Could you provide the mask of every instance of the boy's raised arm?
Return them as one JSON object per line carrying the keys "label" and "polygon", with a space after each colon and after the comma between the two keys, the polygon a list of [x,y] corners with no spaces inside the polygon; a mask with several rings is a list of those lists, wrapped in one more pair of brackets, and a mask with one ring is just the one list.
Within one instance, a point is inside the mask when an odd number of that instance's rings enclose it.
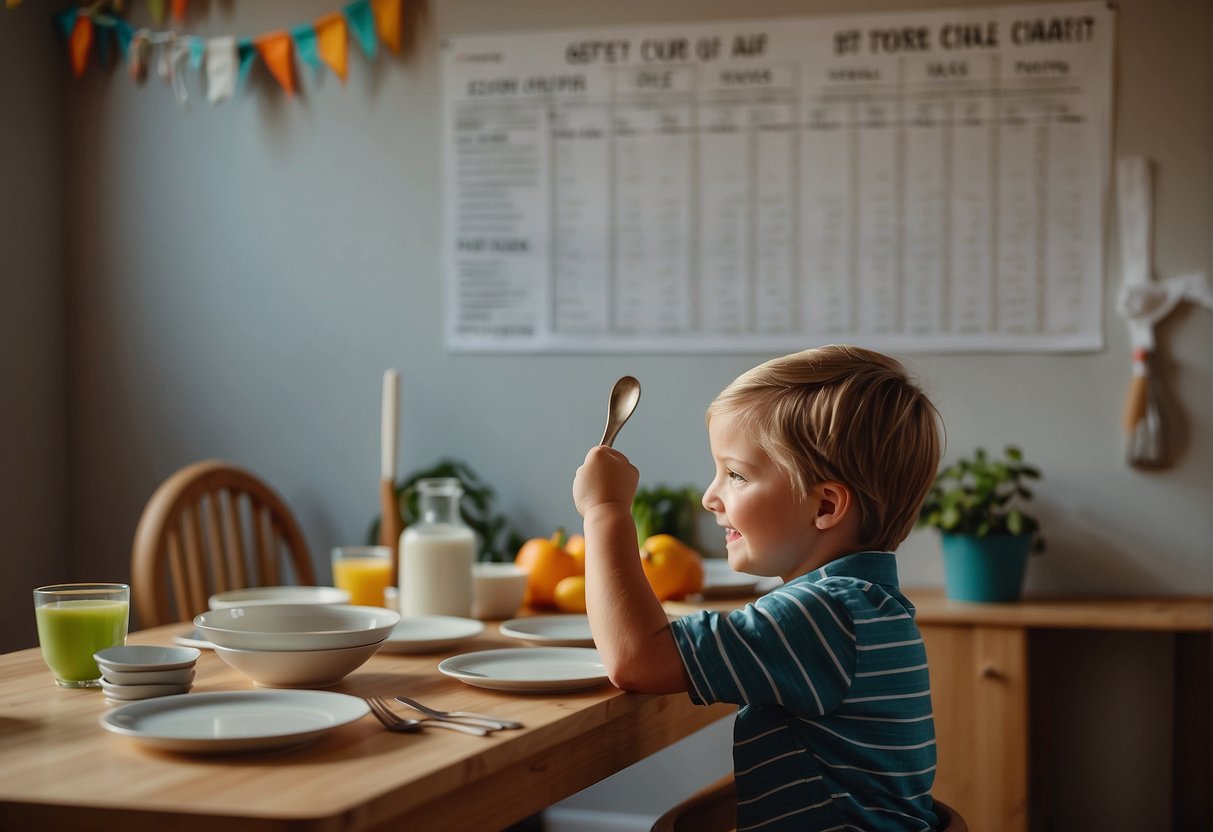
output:
{"label": "boy's raised arm", "polygon": [[587,609],[594,638],[613,684],[625,690],[649,693],[670,693],[688,690],[687,677],[663,608],[652,591],[642,569],[631,508],[638,481],[638,471],[624,455],[604,445],[591,448],[583,465],[578,469],[573,488],[574,503],[585,520]]}

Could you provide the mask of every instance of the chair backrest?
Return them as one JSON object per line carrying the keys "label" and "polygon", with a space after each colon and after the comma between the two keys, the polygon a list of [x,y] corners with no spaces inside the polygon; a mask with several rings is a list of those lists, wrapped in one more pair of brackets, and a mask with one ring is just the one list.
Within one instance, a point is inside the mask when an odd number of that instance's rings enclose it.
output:
{"label": "chair backrest", "polygon": [[658,818],[651,828],[651,832],[730,832],[736,828],[737,805],[736,787],[733,775],[730,773],[673,807]]}
{"label": "chair backrest", "polygon": [[933,803],[939,822],[939,832],[969,832],[969,828],[963,817],[954,809],[936,798]]}
{"label": "chair backrest", "polygon": [[[713,783],[672,808],[659,817],[651,828],[651,832],[731,832],[735,829],[737,805],[736,787],[733,775],[729,774]],[[970,832],[966,822],[954,809],[938,800],[934,800],[934,807],[939,823],[939,832]]]}
{"label": "chair backrest", "polygon": [[290,583],[315,585],[315,570],[300,527],[287,505],[261,478],[224,460],[206,460],[186,466],[168,478],[152,495],[139,521],[132,550],[132,597],[142,627],[189,620],[206,609],[211,594],[234,589]]}

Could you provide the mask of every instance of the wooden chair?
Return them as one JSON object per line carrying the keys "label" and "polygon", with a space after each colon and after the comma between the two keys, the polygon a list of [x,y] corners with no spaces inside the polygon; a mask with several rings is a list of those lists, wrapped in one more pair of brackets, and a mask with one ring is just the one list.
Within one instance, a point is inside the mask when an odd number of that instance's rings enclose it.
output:
{"label": "wooden chair", "polygon": [[[661,815],[651,828],[651,832],[734,832],[736,825],[737,797],[733,774],[729,774],[698,792]],[[939,832],[968,832],[968,826],[960,815],[939,800],[934,800],[934,807],[940,821]]]}
{"label": "wooden chair", "polygon": [[730,773],[706,787],[662,814],[651,828],[651,832],[733,832],[736,827],[737,799],[734,775]]}
{"label": "wooden chair", "polygon": [[208,599],[213,593],[234,589],[290,583],[315,585],[315,570],[299,525],[285,502],[257,476],[223,460],[206,460],[186,466],[169,477],[152,495],[139,521],[132,550],[132,597],[142,626],[149,627],[179,621],[189,621],[208,608]]}

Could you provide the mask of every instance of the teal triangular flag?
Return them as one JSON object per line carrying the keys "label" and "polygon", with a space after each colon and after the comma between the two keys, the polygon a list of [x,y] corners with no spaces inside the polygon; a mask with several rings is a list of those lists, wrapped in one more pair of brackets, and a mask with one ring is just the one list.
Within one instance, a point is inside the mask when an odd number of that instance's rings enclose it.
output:
{"label": "teal triangular flag", "polygon": [[57,14],[55,19],[62,36],[66,39],[70,38],[75,26],[78,12],[78,7],[72,5]]}
{"label": "teal triangular flag", "polygon": [[250,37],[242,37],[238,42],[239,69],[238,78],[238,84],[243,87],[256,57],[256,50]]}
{"label": "teal triangular flag", "polygon": [[133,29],[124,19],[116,18],[114,22],[114,34],[120,50],[124,59],[126,58],[133,35]]}
{"label": "teal triangular flag", "polygon": [[373,12],[369,0],[356,0],[344,8],[344,14],[350,27],[355,34],[362,49],[368,59],[375,60],[377,52],[377,37]]}
{"label": "teal triangular flag", "polygon": [[321,66],[320,57],[318,53],[317,36],[315,28],[310,24],[301,24],[291,31],[299,58],[315,70],[320,70]]}
{"label": "teal triangular flag", "polygon": [[193,71],[200,71],[202,67],[206,52],[206,43],[201,37],[189,37],[189,57],[188,66]]}
{"label": "teal triangular flag", "polygon": [[[98,66],[102,69],[108,69],[110,65],[111,49],[111,27],[107,25],[103,24],[94,26],[94,44],[96,61]],[[97,24],[96,19],[93,23]]]}

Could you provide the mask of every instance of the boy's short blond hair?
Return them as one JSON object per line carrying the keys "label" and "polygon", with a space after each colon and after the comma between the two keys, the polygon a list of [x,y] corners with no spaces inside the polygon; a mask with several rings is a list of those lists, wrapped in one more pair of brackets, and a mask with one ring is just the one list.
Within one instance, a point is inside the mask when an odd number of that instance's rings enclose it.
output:
{"label": "boy's short blond hair", "polygon": [[935,477],[941,453],[939,412],[895,358],[857,347],[832,345],[799,352],[763,363],[736,378],[708,407],[707,420],[718,414],[733,415],[761,449],[790,474],[795,491],[803,497],[814,484],[831,480],[843,483],[854,492],[860,511],[859,544],[863,549],[892,550],[904,540],[914,526],[921,505]]}

